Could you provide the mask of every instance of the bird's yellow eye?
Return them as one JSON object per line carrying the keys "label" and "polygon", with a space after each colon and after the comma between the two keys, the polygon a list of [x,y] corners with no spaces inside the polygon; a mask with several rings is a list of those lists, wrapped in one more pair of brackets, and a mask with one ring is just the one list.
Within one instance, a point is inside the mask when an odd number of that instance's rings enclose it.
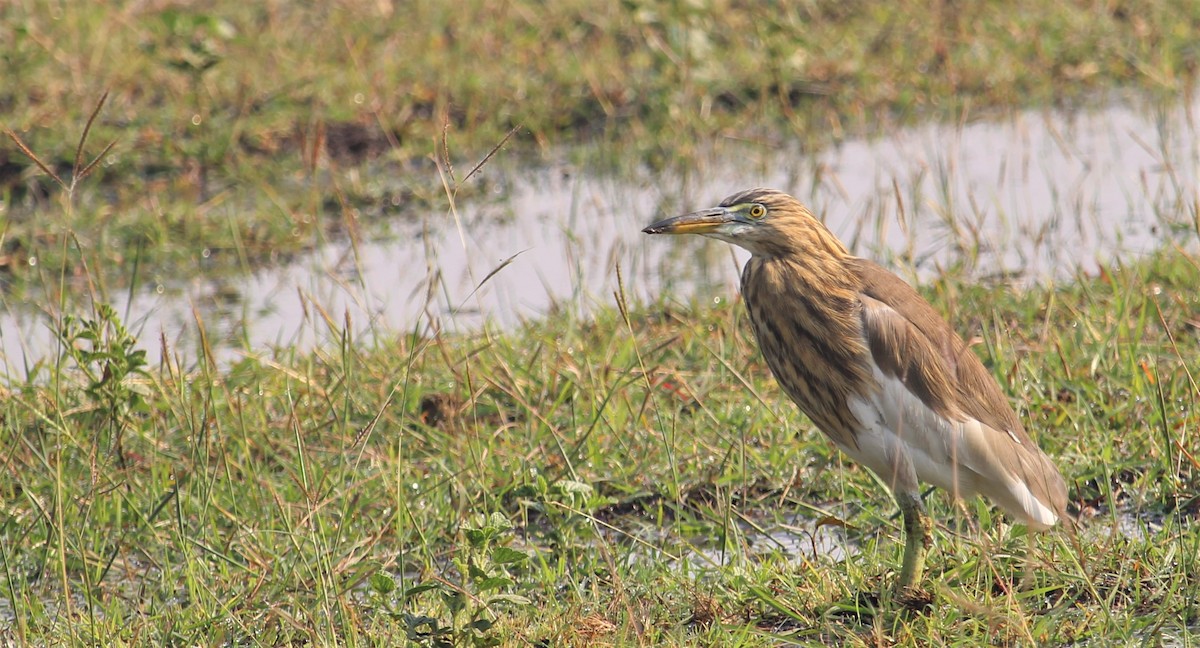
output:
{"label": "bird's yellow eye", "polygon": [[748,215],[753,218],[756,219],[762,218],[766,213],[766,209],[763,205],[759,204],[752,204],[748,210]]}

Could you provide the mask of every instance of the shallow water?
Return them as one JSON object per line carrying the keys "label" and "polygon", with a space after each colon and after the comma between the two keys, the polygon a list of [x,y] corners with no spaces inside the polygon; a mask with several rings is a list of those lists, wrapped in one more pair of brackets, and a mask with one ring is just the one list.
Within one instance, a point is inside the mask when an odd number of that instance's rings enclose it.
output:
{"label": "shallow water", "polygon": [[794,516],[777,525],[773,524],[755,529],[739,523],[743,547],[736,551],[727,551],[701,546],[694,547],[693,554],[696,563],[715,566],[728,564],[734,560],[743,560],[777,553],[792,562],[815,561],[824,564],[825,560],[839,562],[859,551],[858,545],[847,537],[841,528],[834,525],[815,522],[808,516]]}
{"label": "shallow water", "polygon": [[[678,299],[718,299],[735,297],[737,271],[747,254],[718,242],[645,236],[639,229],[656,218],[714,204],[732,192],[754,186],[774,186],[799,196],[856,252],[892,263],[909,277],[928,277],[947,265],[965,261],[978,276],[1002,273],[1036,281],[1068,278],[1114,260],[1155,250],[1177,237],[1194,242],[1200,190],[1200,141],[1195,103],[1181,102],[1163,109],[1139,109],[1123,103],[1078,112],[1024,111],[999,119],[903,128],[885,137],[853,140],[807,154],[790,146],[736,141],[715,142],[687,175],[636,173],[629,177],[600,176],[564,163],[535,168],[504,168],[498,159],[483,170],[503,192],[462,205],[458,215],[432,212],[416,223],[399,224],[388,241],[328,245],[290,264],[231,281],[198,276],[174,286],[156,286],[116,306],[153,359],[161,355],[160,337],[188,366],[198,359],[198,314],[218,355],[227,362],[245,354],[269,354],[271,346],[308,348],[331,339],[322,310],[340,327],[348,319],[355,339],[415,330],[471,330],[487,322],[506,328],[559,307],[582,313],[615,302],[619,270],[629,300],[651,301],[662,292]],[[25,305],[6,302],[0,314],[0,350],[8,373],[22,376],[27,365],[57,352],[49,317]]]}

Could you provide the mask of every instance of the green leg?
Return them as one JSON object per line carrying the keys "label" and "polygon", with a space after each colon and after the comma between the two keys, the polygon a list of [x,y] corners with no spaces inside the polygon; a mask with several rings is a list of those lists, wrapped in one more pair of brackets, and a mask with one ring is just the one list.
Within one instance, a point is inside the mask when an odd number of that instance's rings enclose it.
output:
{"label": "green leg", "polygon": [[920,585],[924,568],[926,554],[932,543],[932,524],[917,493],[897,492],[896,497],[903,517],[905,538],[905,549],[902,568],[896,590],[901,594],[920,591]]}

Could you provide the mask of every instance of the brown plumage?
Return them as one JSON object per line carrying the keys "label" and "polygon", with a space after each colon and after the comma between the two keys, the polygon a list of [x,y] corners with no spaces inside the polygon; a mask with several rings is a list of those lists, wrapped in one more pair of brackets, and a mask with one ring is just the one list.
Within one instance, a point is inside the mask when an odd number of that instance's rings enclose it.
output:
{"label": "brown plumage", "polygon": [[919,499],[918,481],[925,481],[949,490],[955,497],[987,496],[1016,518],[1039,530],[1053,525],[1065,514],[1066,488],[1060,473],[1025,431],[997,383],[959,336],[911,286],[874,262],[851,255],[841,242],[795,198],[774,190],[754,189],[731,196],[715,208],[653,223],[646,233],[696,233],[735,243],[753,254],[743,270],[741,288],[762,353],[783,390],[837,446],[889,482],[904,514],[907,548],[899,585],[903,591],[918,585],[932,528]]}

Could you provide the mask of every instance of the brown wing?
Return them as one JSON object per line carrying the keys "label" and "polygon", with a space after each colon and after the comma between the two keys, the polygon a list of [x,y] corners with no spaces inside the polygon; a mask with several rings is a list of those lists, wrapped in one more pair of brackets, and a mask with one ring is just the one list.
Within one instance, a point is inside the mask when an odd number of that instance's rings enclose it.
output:
{"label": "brown wing", "polygon": [[869,260],[854,259],[848,263],[861,281],[862,314],[864,330],[874,360],[885,374],[896,377],[929,408],[948,419],[958,421],[974,419],[985,426],[978,441],[982,445],[969,453],[984,479],[996,479],[997,483],[985,493],[1015,514],[1025,508],[1000,489],[1011,478],[1026,485],[1033,495],[1061,516],[1065,510],[1066,496],[1065,484],[1054,465],[1030,438],[996,382],[977,357],[938,313],[908,283]]}
{"label": "brown wing", "polygon": [[[899,377],[930,409],[950,418],[961,419],[964,414],[1000,431],[1012,434],[1020,444],[1031,443],[1018,418],[998,385],[976,356],[942,317],[909,284],[872,261],[855,258],[851,263],[853,270],[861,280],[864,305],[863,317],[873,357],[885,373]],[[872,301],[887,308],[873,307]]]}

